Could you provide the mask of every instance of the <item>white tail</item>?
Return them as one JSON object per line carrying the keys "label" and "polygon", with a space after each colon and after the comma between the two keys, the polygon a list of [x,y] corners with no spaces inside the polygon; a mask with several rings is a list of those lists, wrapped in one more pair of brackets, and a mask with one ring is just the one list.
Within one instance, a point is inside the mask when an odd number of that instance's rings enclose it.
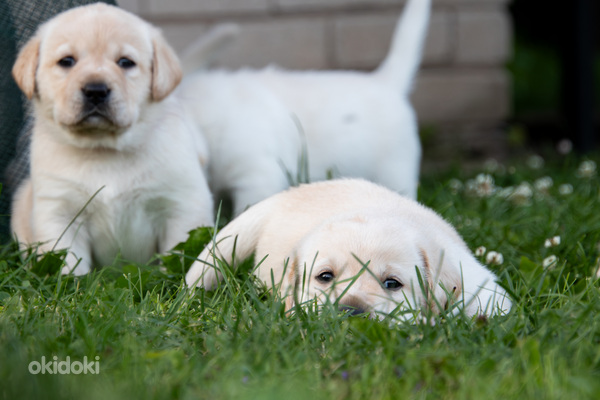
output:
{"label": "white tail", "polygon": [[412,83],[420,65],[423,48],[427,33],[430,15],[431,4],[431,0],[408,0],[396,26],[392,39],[390,48],[387,55],[374,73],[389,81],[403,93],[409,93],[412,88]]}

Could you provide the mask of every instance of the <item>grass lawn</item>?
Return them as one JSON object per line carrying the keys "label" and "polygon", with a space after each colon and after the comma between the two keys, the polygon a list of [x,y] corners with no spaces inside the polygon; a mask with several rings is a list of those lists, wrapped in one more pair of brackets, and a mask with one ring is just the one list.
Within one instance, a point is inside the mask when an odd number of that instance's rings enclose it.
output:
{"label": "grass lawn", "polygon": [[[600,183],[594,162],[568,157],[552,164],[535,157],[513,166],[490,163],[482,171],[425,176],[419,198],[454,224],[473,250],[480,248],[482,262],[489,260],[514,298],[513,310],[505,317],[469,320],[459,317],[439,317],[434,325],[372,320],[340,314],[328,308],[286,315],[283,303],[260,288],[241,270],[217,292],[197,291],[194,297],[184,289],[183,278],[189,259],[167,255],[163,272],[154,266],[109,267],[79,279],[59,276],[60,254],[47,255],[39,261],[9,245],[0,249],[0,399],[60,399],[65,398],[106,399],[404,399],[574,399],[600,399],[600,283],[596,277],[600,248]],[[41,366],[43,356],[47,362],[97,362],[99,373],[65,374],[30,374]],[[180,250],[188,254],[199,251],[208,234],[199,229]],[[31,269],[21,268],[25,264],[34,264]]]}

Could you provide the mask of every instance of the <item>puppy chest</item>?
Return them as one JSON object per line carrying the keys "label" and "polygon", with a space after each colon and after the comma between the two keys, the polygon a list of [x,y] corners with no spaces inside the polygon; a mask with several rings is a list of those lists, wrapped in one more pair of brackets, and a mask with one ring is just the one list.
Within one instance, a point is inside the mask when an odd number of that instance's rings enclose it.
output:
{"label": "puppy chest", "polygon": [[[172,201],[165,197],[131,193],[129,196],[122,196],[114,198],[102,198],[85,214],[94,254],[112,257],[120,253],[125,260],[138,262],[145,262],[158,251],[158,243],[165,234],[166,225],[172,213],[173,206]],[[109,263],[113,260],[98,260],[100,262]]]}

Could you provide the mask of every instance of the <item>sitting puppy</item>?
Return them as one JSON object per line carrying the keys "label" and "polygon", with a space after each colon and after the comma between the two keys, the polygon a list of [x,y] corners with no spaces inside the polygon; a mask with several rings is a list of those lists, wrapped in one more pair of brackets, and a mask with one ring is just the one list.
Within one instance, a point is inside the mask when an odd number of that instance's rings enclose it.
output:
{"label": "sitting puppy", "polygon": [[[232,197],[234,212],[238,216],[246,207],[289,187],[287,172],[293,177],[299,176],[298,158],[307,155],[309,173],[311,180],[323,180],[331,173],[345,177],[359,177],[374,181],[412,198],[416,198],[421,151],[415,114],[408,98],[414,76],[418,68],[430,13],[430,0],[410,0],[397,26],[389,53],[379,68],[371,73],[352,71],[287,71],[271,68],[259,71],[241,70],[236,72],[199,70],[185,78],[177,92],[207,138],[211,156],[209,167],[209,183],[215,194],[227,193]],[[206,59],[207,48],[214,48],[203,38],[199,57],[189,54],[188,59]]]}
{"label": "sitting puppy", "polygon": [[[255,252],[255,259],[261,261],[256,270],[259,279],[269,286],[274,282],[286,299],[287,308],[291,308],[295,301],[302,302],[316,298],[321,302],[337,300],[342,307],[368,313],[387,314],[396,309],[430,309],[434,311],[451,306],[454,301],[467,315],[507,313],[512,305],[504,290],[494,282],[498,278],[476,260],[455,230],[434,212],[381,186],[366,181],[349,179],[310,184],[290,189],[254,205],[226,226],[216,237],[214,243],[205,248],[186,276],[188,286],[196,285],[210,289],[217,285],[219,276],[215,267],[218,259],[231,264],[233,257],[241,261]],[[421,287],[419,273],[423,283]]]}
{"label": "sitting puppy", "polygon": [[31,175],[18,190],[13,201],[12,228],[17,239],[28,244],[40,243],[40,250],[44,252],[54,249],[70,248],[62,273],[87,274],[94,264],[111,264],[118,255],[129,261],[146,262],[157,252],[164,252],[186,238],[189,230],[199,226],[212,224],[212,200],[201,165],[207,161],[207,151],[201,135],[186,118],[175,98],[170,95],[182,77],[179,61],[158,30],[134,15],[113,6],[98,3],[65,11],[43,25],[21,51],[13,69],[14,78],[27,97],[33,100],[35,120],[31,142]]}

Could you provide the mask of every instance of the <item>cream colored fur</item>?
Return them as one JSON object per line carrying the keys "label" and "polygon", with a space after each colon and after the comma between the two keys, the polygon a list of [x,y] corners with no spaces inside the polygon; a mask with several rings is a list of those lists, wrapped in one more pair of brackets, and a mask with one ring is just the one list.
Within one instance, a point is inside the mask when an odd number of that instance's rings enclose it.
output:
{"label": "cream colored fur", "polygon": [[98,3],[72,9],[57,16],[41,26],[35,35],[21,50],[13,70],[16,82],[33,104],[35,120],[31,146],[31,175],[18,190],[13,201],[12,227],[17,239],[30,246],[39,243],[39,251],[69,248],[63,273],[85,274],[95,265],[111,264],[118,255],[129,261],[146,262],[157,252],[164,252],[186,238],[189,230],[198,226],[212,224],[212,200],[202,168],[209,158],[202,136],[188,119],[177,99],[170,95],[182,78],[179,61],[158,30],[134,15],[113,6]]}
{"label": "cream colored fur", "polygon": [[[416,116],[409,100],[412,83],[419,66],[430,13],[430,0],[409,0],[397,25],[387,57],[375,71],[289,71],[277,68],[267,68],[263,70],[215,71],[200,70],[186,77],[177,92],[207,139],[211,155],[209,167],[209,183],[215,194],[226,193],[232,197],[235,215],[239,215],[246,207],[288,187],[287,171],[295,178],[298,174],[298,159],[307,156],[310,181],[323,180],[328,176],[359,177],[374,181],[416,199],[421,155]],[[184,61],[189,71],[194,63],[200,69],[210,53],[232,34],[232,28],[226,26],[201,39]]]}
{"label": "cream colored fur", "polygon": [[[296,301],[303,302],[316,298],[323,303],[326,298],[362,312],[386,314],[396,309],[431,309],[448,308],[454,303],[468,315],[507,313],[512,304],[502,288],[496,284],[497,277],[475,259],[458,233],[436,213],[412,200],[368,181],[347,179],[310,184],[290,189],[256,204],[230,223],[216,236],[215,244],[205,248],[186,276],[187,285],[213,289],[218,283],[219,275],[214,267],[219,259],[231,265],[233,259],[242,260],[254,253],[256,262],[264,259],[256,271],[258,278],[271,287],[272,277],[290,307]],[[322,274],[332,274],[333,280],[324,283]],[[350,281],[357,276],[356,280],[342,297]],[[417,272],[422,276],[424,287],[420,286]],[[385,289],[389,284],[402,286]]]}

